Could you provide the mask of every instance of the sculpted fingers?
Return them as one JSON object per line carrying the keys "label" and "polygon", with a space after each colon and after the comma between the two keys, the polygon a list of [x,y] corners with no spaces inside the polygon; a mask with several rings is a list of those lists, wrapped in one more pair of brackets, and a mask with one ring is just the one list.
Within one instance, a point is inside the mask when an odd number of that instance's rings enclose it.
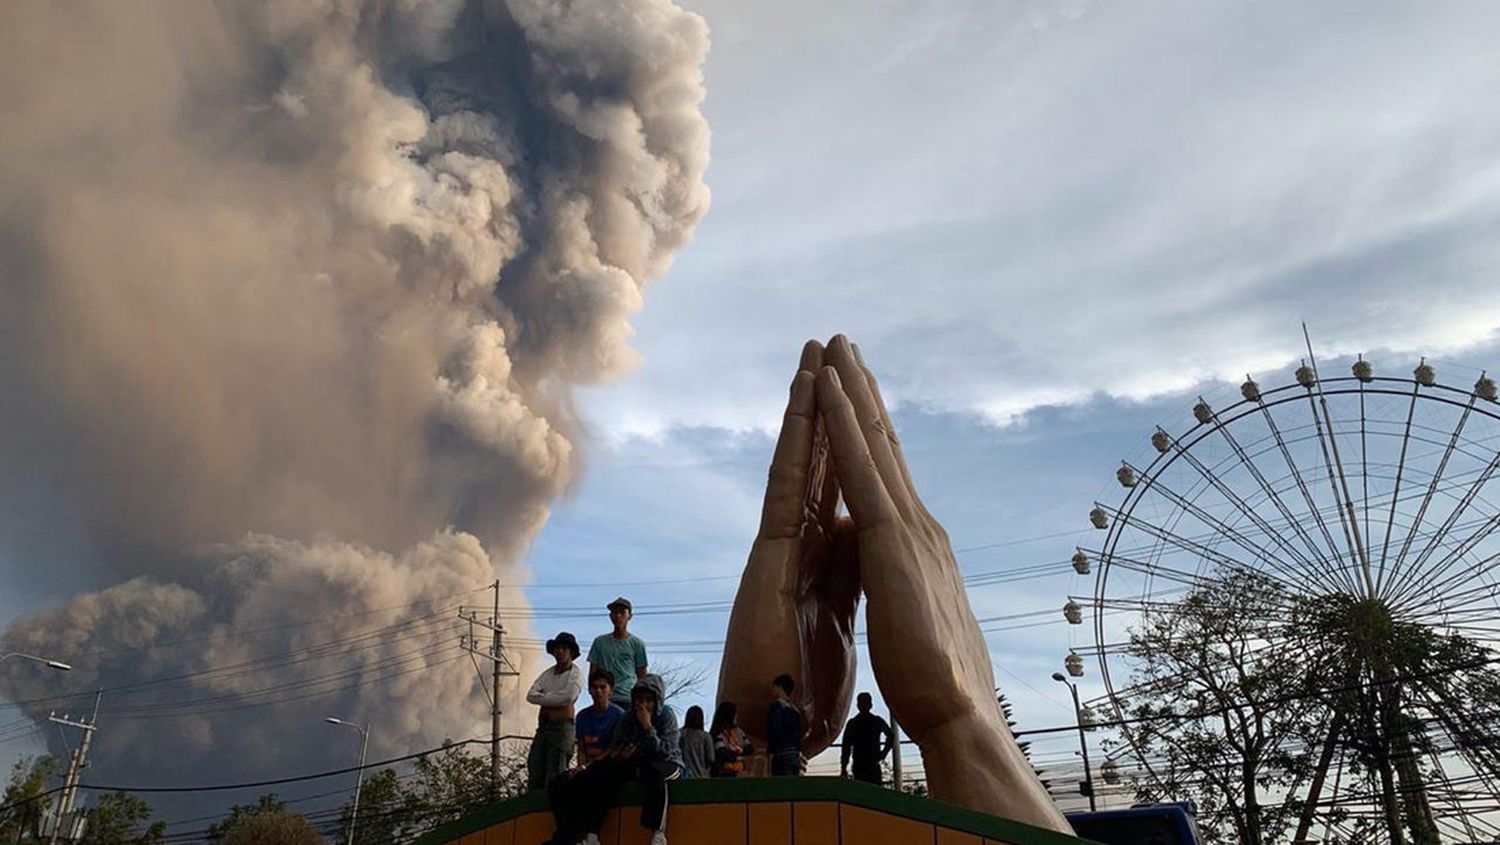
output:
{"label": "sculpted fingers", "polygon": [[[800,368],[792,382],[788,403],[770,469],[760,531],[761,537],[796,537],[803,522],[812,463],[817,404],[813,371]],[[803,361],[809,360],[809,349],[804,348]]]}
{"label": "sculpted fingers", "polygon": [[854,358],[865,377],[866,383],[884,426],[884,430],[888,438],[894,461],[911,500],[920,506],[921,503],[904,456],[899,439],[873,372],[864,359],[859,345],[855,342],[852,346]]}
{"label": "sculpted fingers", "polygon": [[825,352],[823,345],[816,340],[809,339],[804,345],[799,364],[799,370],[804,370],[813,373],[817,372],[824,362]]}
{"label": "sculpted fingers", "polygon": [[833,366],[824,366],[818,373],[816,389],[817,404],[822,413],[839,483],[853,519],[861,530],[895,520],[898,512],[868,446],[854,407],[841,382],[839,372]]}
{"label": "sculpted fingers", "polygon": [[910,513],[911,505],[908,494],[909,486],[901,465],[889,419],[872,387],[865,369],[858,361],[853,344],[843,335],[837,335],[830,341],[825,355],[826,363],[837,370],[845,393],[849,398],[871,455],[897,508]]}

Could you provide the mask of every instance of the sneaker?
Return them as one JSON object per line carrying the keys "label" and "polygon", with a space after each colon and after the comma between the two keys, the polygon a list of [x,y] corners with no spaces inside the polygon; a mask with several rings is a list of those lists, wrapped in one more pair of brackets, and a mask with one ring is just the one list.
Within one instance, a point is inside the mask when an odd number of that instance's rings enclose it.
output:
{"label": "sneaker", "polygon": [[667,839],[663,830],[658,830],[653,832],[651,843],[651,845],[667,845]]}

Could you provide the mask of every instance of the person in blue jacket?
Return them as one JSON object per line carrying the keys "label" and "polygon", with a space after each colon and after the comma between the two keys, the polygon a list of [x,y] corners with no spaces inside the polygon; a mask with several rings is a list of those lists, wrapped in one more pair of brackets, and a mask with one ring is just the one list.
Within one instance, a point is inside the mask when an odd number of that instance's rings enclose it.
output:
{"label": "person in blue jacket", "polygon": [[666,845],[665,824],[668,803],[667,782],[679,778],[683,769],[677,720],[671,710],[665,707],[665,686],[659,675],[648,674],[638,680],[631,692],[631,708],[616,721],[609,749],[605,755],[574,776],[556,778],[549,787],[548,797],[556,828],[549,845],[577,845],[581,842],[596,843],[599,830],[622,785],[632,780],[640,780],[644,789],[640,824],[652,832],[651,845]]}

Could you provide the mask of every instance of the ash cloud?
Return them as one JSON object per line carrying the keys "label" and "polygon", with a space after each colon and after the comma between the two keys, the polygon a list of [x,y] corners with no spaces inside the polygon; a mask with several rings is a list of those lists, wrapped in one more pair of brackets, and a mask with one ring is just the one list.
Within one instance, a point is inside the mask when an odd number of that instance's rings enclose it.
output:
{"label": "ash cloud", "polygon": [[[514,567],[581,466],[569,388],[619,377],[634,364],[630,323],[649,280],[663,275],[709,205],[701,65],[709,43],[704,21],[665,0],[463,0],[297,3],[28,5],[0,12],[0,299],[0,557],[15,569],[4,580],[93,586],[64,605],[14,621],[0,645],[77,658],[66,684],[11,664],[0,671],[0,693],[16,701],[105,685],[105,718],[129,727],[100,732],[103,771],[136,771],[161,757],[296,765],[298,725],[331,709],[380,720],[379,752],[470,734],[485,721],[482,695],[450,625],[427,624],[426,614]],[[383,646],[242,674],[204,671],[396,626],[400,635]],[[276,698],[278,706],[232,712],[233,731],[212,707]],[[178,719],[147,719],[147,706],[177,701]],[[154,692],[131,684],[178,674],[191,676]],[[347,690],[316,685],[329,672],[346,672]]]}

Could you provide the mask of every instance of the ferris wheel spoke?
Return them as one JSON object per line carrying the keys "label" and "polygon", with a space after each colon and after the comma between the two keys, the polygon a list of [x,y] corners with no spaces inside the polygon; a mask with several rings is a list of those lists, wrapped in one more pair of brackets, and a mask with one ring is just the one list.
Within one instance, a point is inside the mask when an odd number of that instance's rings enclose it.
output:
{"label": "ferris wheel spoke", "polygon": [[1469,814],[1462,812],[1463,802],[1448,775],[1441,764],[1440,755],[1435,751],[1429,751],[1429,757],[1432,769],[1451,795],[1448,802],[1452,805],[1451,810],[1457,810],[1463,833],[1468,836],[1471,842],[1477,842],[1479,836],[1474,827],[1474,822],[1470,820]]}
{"label": "ferris wheel spoke", "polygon": [[[1483,582],[1478,585],[1450,593],[1446,591],[1452,584],[1436,585],[1443,588],[1445,592],[1432,592],[1441,597],[1441,603],[1436,607],[1452,612],[1455,607],[1462,607],[1486,601],[1492,601],[1500,595],[1500,584],[1493,582]],[[1500,551],[1476,563],[1471,569],[1477,573],[1482,573],[1500,560]]]}
{"label": "ferris wheel spoke", "polygon": [[1480,732],[1475,729],[1476,720],[1456,718],[1447,705],[1434,699],[1429,684],[1418,681],[1412,688],[1418,698],[1422,700],[1428,711],[1442,727],[1444,732],[1455,745],[1455,751],[1466,760],[1476,774],[1493,790],[1495,780],[1500,774],[1500,737],[1492,731]]}
{"label": "ferris wheel spoke", "polygon": [[1411,431],[1421,384],[1414,381],[1404,428],[1399,455],[1381,553],[1377,568],[1376,580],[1377,594],[1383,594],[1383,581],[1385,573],[1385,567],[1403,479],[1407,454],[1411,439]]}
{"label": "ferris wheel spoke", "polygon": [[1297,565],[1298,577],[1313,577],[1318,570],[1316,565],[1292,544],[1248,503],[1228,485],[1218,473],[1212,471],[1189,450],[1183,448],[1178,444],[1174,444],[1178,454],[1183,458],[1198,472],[1200,476],[1230,502],[1265,536],[1273,542],[1289,556],[1288,566]]}
{"label": "ferris wheel spoke", "polygon": [[[1296,485],[1316,522],[1321,533],[1338,564],[1336,570],[1348,576],[1342,559],[1343,558],[1322,514],[1322,510],[1318,507],[1288,446],[1268,407],[1261,401],[1259,405],[1263,417],[1294,480]],[[1348,583],[1352,589],[1356,586],[1352,580]]]}
{"label": "ferris wheel spoke", "polygon": [[1249,454],[1215,412],[1212,418],[1217,423],[1216,428],[1222,439],[1230,446],[1236,457],[1258,484],[1286,521],[1315,557],[1326,567],[1332,567],[1332,563],[1313,539],[1279,494],[1266,478]]}
{"label": "ferris wheel spoke", "polygon": [[[1131,466],[1148,489],[1156,491],[1183,510],[1214,530],[1220,535],[1225,536],[1264,564],[1293,580],[1311,577],[1313,572],[1305,571],[1297,573],[1288,572],[1282,568],[1280,560],[1267,549],[1253,542],[1239,531],[1164,484],[1157,478]],[[1269,538],[1279,536],[1267,526],[1263,530]],[[1242,513],[1251,513],[1243,504],[1236,503]]]}
{"label": "ferris wheel spoke", "polygon": [[[1140,531],[1187,552],[1215,562],[1230,569],[1259,572],[1288,590],[1293,587],[1290,583],[1272,574],[1248,565],[1216,549],[1144,520],[1131,518],[1118,511],[1112,511],[1116,518]],[[1111,554],[1110,560],[1129,560],[1147,574],[1173,574],[1179,577],[1191,577],[1193,586],[1203,586],[1217,583],[1217,579],[1203,577],[1170,568],[1157,563],[1147,563]]]}
{"label": "ferris wheel spoke", "polygon": [[1362,379],[1359,384],[1359,427],[1360,439],[1362,496],[1360,506],[1363,518],[1363,533],[1365,545],[1365,564],[1368,570],[1371,551],[1370,543],[1372,536],[1370,529],[1370,494],[1369,490],[1370,472],[1367,437],[1368,421],[1366,410],[1366,384]]}
{"label": "ferris wheel spoke", "polygon": [[[1453,596],[1446,591],[1471,579],[1485,574],[1490,567],[1500,559],[1500,553],[1494,553],[1479,559],[1455,572],[1448,573],[1445,567],[1442,578],[1429,581],[1424,594],[1437,597],[1437,601],[1444,606],[1450,606]],[[1486,521],[1485,536],[1500,526],[1500,513]],[[1462,555],[1468,555],[1472,550],[1472,545],[1462,550]],[[1404,608],[1413,600],[1409,597],[1399,605]],[[1450,553],[1449,557],[1456,557]]]}
{"label": "ferris wheel spoke", "polygon": [[1181,570],[1158,563],[1152,563],[1118,554],[1111,554],[1106,557],[1101,555],[1101,562],[1118,565],[1125,569],[1151,576],[1164,578],[1194,589],[1201,589],[1210,587],[1217,583],[1214,579],[1204,577],[1194,573]]}
{"label": "ferris wheel spoke", "polygon": [[1500,453],[1497,453],[1468,488],[1438,530],[1430,534],[1424,548],[1415,560],[1412,569],[1413,575],[1406,580],[1406,588],[1392,587],[1388,592],[1388,599],[1393,606],[1416,590],[1418,586],[1440,575],[1451,563],[1459,560],[1500,525],[1500,512],[1493,516],[1430,567],[1424,567],[1425,562],[1440,548],[1441,542],[1455,526],[1461,517],[1473,503],[1479,492],[1491,479],[1500,466]]}
{"label": "ferris wheel spoke", "polygon": [[1492,613],[1486,614],[1473,610],[1466,611],[1431,613],[1406,617],[1411,621],[1425,620],[1429,626],[1452,630],[1462,629],[1478,633],[1485,633],[1492,636],[1500,632],[1500,619],[1496,619]]}
{"label": "ferris wheel spoke", "polygon": [[[1474,403],[1478,398],[1477,394],[1473,394],[1455,426],[1441,459],[1424,496],[1394,564],[1397,571],[1393,578],[1393,590],[1400,590],[1402,584],[1410,579],[1413,570],[1401,571],[1402,565],[1422,525],[1425,515],[1440,484],[1449,461],[1473,410]],[[1434,538],[1441,536],[1439,532]]]}
{"label": "ferris wheel spoke", "polygon": [[[1374,587],[1365,542],[1360,533],[1359,525],[1338,448],[1333,422],[1317,371],[1309,340],[1308,349],[1313,371],[1313,388],[1308,391],[1307,396],[1313,422],[1334,500],[1338,503],[1337,514],[1351,556],[1361,572],[1368,595],[1374,596]],[[1325,421],[1327,426],[1326,437],[1324,431]],[[1314,401],[1314,389],[1318,395]]]}

